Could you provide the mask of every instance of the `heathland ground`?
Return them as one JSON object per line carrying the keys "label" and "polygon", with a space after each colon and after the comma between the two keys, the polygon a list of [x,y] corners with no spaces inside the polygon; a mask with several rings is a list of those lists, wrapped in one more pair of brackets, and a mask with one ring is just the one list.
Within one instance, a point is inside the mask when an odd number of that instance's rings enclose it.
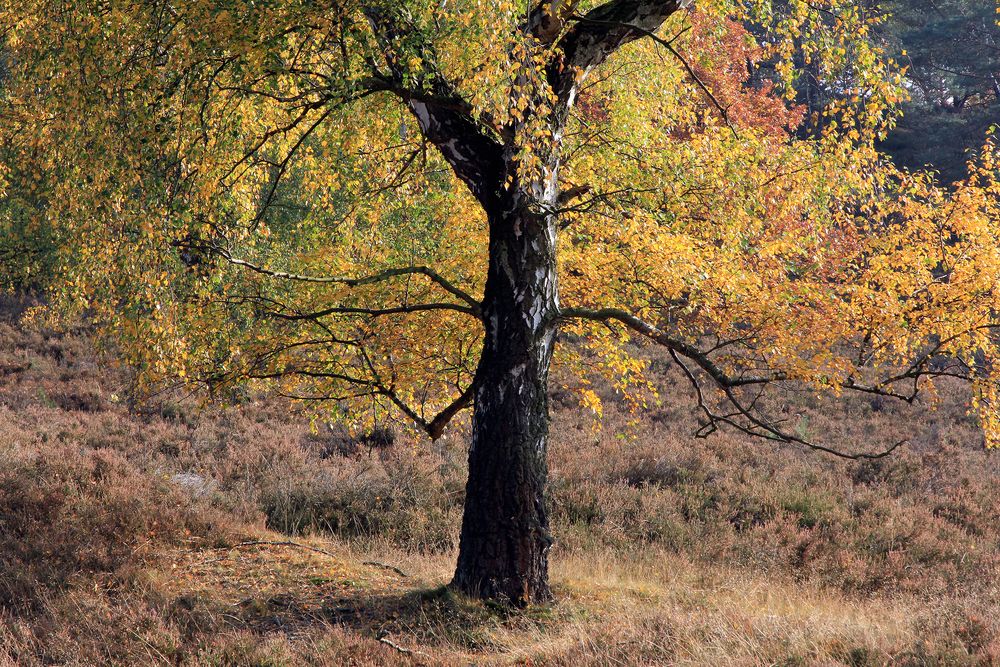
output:
{"label": "heathland ground", "polygon": [[513,612],[462,599],[444,588],[453,569],[464,489],[466,432],[460,427],[433,445],[390,424],[361,438],[310,420],[295,405],[248,395],[229,408],[207,407],[174,393],[132,406],[128,374],[95,352],[85,329],[57,332],[19,323],[22,301],[7,299],[0,322],[0,664],[423,665],[991,665],[1000,663],[1000,458],[985,451],[963,387],[946,387],[936,409],[857,398],[832,404],[805,393],[788,396],[787,418],[800,430],[846,450],[874,449],[903,437],[910,439],[892,458],[856,463],[727,434],[695,439],[696,417],[684,381],[665,364],[656,366],[660,403],[634,413],[607,388],[598,387],[606,406],[600,429],[557,376],[552,389],[551,509],[556,542],[551,554],[556,605]]}

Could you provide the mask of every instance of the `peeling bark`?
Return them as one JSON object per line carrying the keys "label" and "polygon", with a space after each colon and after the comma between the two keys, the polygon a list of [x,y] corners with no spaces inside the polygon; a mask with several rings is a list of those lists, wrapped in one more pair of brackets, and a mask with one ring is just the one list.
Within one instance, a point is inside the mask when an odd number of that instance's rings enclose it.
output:
{"label": "peeling bark", "polygon": [[501,600],[517,605],[550,601],[548,554],[551,543],[544,493],[547,477],[548,408],[547,383],[559,309],[555,254],[555,221],[549,216],[532,213],[514,202],[514,208],[491,219],[490,263],[484,299],[485,341],[478,369],[466,499],[458,563],[453,586],[472,596]]}

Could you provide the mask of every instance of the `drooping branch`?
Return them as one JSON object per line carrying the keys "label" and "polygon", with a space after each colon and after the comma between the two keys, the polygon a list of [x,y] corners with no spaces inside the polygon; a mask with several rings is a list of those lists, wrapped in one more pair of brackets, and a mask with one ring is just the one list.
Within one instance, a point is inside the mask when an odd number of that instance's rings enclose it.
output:
{"label": "drooping branch", "polygon": [[[852,454],[820,444],[781,429],[779,424],[774,421],[755,414],[755,406],[763,392],[763,387],[749,405],[736,395],[732,387],[721,386],[729,404],[733,406],[735,413],[719,414],[711,408],[696,376],[674,350],[670,350],[671,356],[682,370],[694,389],[697,398],[698,408],[707,419],[696,435],[705,438],[717,429],[718,424],[724,424],[751,436],[781,443],[801,445],[809,449],[826,453],[843,459],[854,460],[875,460],[887,457],[908,441],[901,440],[881,451]],[[743,418],[745,422],[738,422],[737,418]]]}
{"label": "drooping branch", "polygon": [[617,321],[645,337],[691,360],[710,376],[720,387],[733,388],[770,383],[786,379],[786,374],[779,372],[756,375],[731,376],[715,363],[706,352],[687,342],[670,334],[624,310],[612,308],[594,310],[581,308],[566,308],[561,311],[561,317],[568,319],[584,319],[602,322]]}
{"label": "drooping branch", "polygon": [[[665,347],[690,382],[695,393],[699,409],[707,420],[696,434],[701,438],[714,432],[721,423],[750,435],[773,441],[800,445],[842,458],[855,460],[884,458],[907,442],[900,441],[880,452],[851,454],[812,441],[804,437],[787,431],[776,421],[763,416],[756,406],[768,385],[789,379],[786,373],[777,370],[751,375],[732,375],[720,367],[711,357],[711,353],[674,336],[624,310],[612,308],[599,309],[567,308],[560,313],[562,318],[575,318],[607,323],[611,321],[620,322],[634,332]],[[953,372],[929,370],[926,366],[934,352],[923,355],[903,372],[872,384],[862,384],[849,377],[842,385],[845,389],[913,402],[918,392],[917,382],[921,377],[934,376],[958,377]],[[693,364],[710,377],[733,411],[720,414],[707,400],[701,382],[689,363]],[[913,394],[902,394],[891,385],[902,380],[914,380]],[[758,387],[757,393],[748,403],[738,392],[740,388]],[[933,350],[940,350],[943,344],[939,343]]]}

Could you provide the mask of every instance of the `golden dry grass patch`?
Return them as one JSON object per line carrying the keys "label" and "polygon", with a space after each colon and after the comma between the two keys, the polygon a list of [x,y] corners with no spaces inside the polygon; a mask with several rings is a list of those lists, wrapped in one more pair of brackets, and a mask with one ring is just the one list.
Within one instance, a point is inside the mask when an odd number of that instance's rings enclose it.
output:
{"label": "golden dry grass patch", "polygon": [[765,665],[783,656],[797,656],[806,664],[843,664],[854,650],[888,659],[902,646],[914,645],[913,610],[907,600],[856,600],[782,578],[761,579],[733,570],[695,565],[680,555],[666,553],[629,557],[610,552],[566,553],[553,560],[556,605],[515,612],[492,610],[440,588],[448,577],[449,554],[385,553],[382,558],[406,570],[407,577],[364,561],[376,558],[370,550],[316,537],[300,539],[294,547],[281,536],[263,535],[253,542],[219,549],[191,548],[178,550],[165,560],[170,570],[159,572],[164,591],[179,599],[193,596],[215,609],[226,609],[230,625],[295,635],[332,624],[369,637],[385,638],[414,652],[399,658],[417,664],[537,665],[590,664]]}
{"label": "golden dry grass patch", "polygon": [[919,614],[915,601],[904,598],[855,598],[776,576],[765,579],[734,569],[693,564],[681,555],[648,553],[633,557],[600,552],[574,555],[554,563],[559,589],[587,620],[561,631],[563,649],[575,641],[581,651],[595,643],[595,637],[612,637],[620,644],[621,664],[656,664],[656,655],[670,655],[665,661],[677,665],[772,664],[781,656],[795,656],[805,664],[844,664],[855,651],[889,660],[903,647],[913,646],[919,639],[912,620]]}
{"label": "golden dry grass patch", "polygon": [[358,590],[376,593],[389,590],[400,576],[382,567],[353,561],[330,550],[330,543],[314,540],[290,540],[278,534],[217,548],[184,548],[174,551],[166,560],[170,565],[169,573],[162,573],[166,590],[178,595],[208,595],[220,602],[231,603],[251,597],[257,598],[280,595],[296,597],[308,608],[327,598]]}

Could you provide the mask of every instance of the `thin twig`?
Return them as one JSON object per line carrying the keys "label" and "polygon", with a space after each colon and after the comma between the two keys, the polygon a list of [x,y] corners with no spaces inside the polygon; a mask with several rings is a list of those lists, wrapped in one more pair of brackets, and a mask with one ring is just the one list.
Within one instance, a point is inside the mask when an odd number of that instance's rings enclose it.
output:
{"label": "thin twig", "polygon": [[606,21],[588,18],[584,16],[571,16],[570,20],[585,23],[615,27],[622,27],[630,29],[652,40],[666,49],[679,61],[689,76],[697,86],[705,95],[720,114],[724,122],[735,137],[739,139],[739,134],[729,117],[728,108],[723,106],[707,84],[700,77],[694,69],[672,44],[679,35],[669,40],[664,39],[654,32],[632,24],[613,21]]}
{"label": "thin twig", "polygon": [[314,552],[336,558],[340,558],[336,554],[322,549],[291,541],[244,541],[228,547],[219,547],[219,549],[233,549],[246,546],[276,546],[297,548]]}
{"label": "thin twig", "polygon": [[392,641],[383,635],[382,637],[377,637],[378,641],[388,646],[405,655],[429,655],[424,652],[404,647]]}
{"label": "thin twig", "polygon": [[408,577],[409,575],[405,572],[399,568],[390,564],[384,563],[379,561],[369,560],[362,563],[362,564],[381,568],[386,569],[392,571],[402,577]]}

